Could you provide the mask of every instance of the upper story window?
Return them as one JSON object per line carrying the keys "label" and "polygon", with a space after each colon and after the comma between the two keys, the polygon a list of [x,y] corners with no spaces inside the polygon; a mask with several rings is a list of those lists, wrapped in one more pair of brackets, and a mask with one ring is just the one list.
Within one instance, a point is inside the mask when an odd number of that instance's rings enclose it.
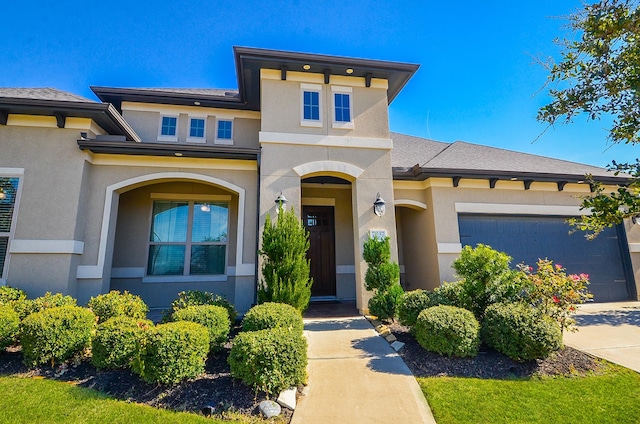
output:
{"label": "upper story window", "polygon": [[233,120],[221,119],[217,121],[216,143],[227,144],[233,144]]}
{"label": "upper story window", "polygon": [[352,110],[352,87],[344,87],[332,86],[333,102],[334,115],[333,118],[333,128],[353,129]]}
{"label": "upper story window", "polygon": [[190,118],[189,131],[189,135],[187,139],[188,142],[204,143],[206,142],[205,138],[205,134],[206,120],[203,118]]}
{"label": "upper story window", "polygon": [[13,233],[15,225],[15,212],[17,209],[17,203],[20,177],[0,177],[0,282],[6,281],[8,266],[8,256],[9,246]]}
{"label": "upper story window", "polygon": [[311,84],[301,83],[301,126],[316,127],[323,127],[322,118],[322,86],[318,84]]}
{"label": "upper story window", "polygon": [[161,120],[158,141],[177,141],[177,132],[178,118],[175,116],[162,116]]}

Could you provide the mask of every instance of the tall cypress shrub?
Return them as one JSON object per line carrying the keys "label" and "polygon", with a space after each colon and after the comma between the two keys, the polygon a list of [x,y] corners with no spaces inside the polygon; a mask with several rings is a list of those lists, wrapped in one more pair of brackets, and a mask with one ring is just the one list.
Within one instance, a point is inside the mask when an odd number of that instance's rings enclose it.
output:
{"label": "tall cypress shrub", "polygon": [[374,295],[369,301],[368,305],[370,313],[383,320],[395,318],[400,300],[404,292],[399,283],[400,273],[398,264],[390,261],[391,254],[389,236],[383,239],[373,238],[368,238],[365,242],[363,248],[363,258],[367,262],[368,266],[365,276],[365,288],[369,291],[373,291]]}
{"label": "tall cypress shrub", "polygon": [[273,302],[285,303],[293,306],[302,312],[308,307],[311,294],[310,262],[307,258],[307,252],[310,246],[308,232],[292,210],[285,211],[281,209],[275,224],[271,220],[270,215],[267,214],[263,232],[262,248],[259,253],[263,259],[262,276],[258,290],[258,303]]}

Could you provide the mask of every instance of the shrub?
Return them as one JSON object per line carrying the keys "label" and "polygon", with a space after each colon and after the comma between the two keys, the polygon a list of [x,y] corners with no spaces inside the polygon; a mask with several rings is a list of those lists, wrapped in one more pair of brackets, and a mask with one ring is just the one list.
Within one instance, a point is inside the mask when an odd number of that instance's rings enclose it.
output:
{"label": "shrub", "polygon": [[208,292],[196,290],[191,290],[187,291],[183,291],[179,293],[177,299],[174,300],[171,305],[172,311],[176,311],[190,306],[211,305],[224,307],[227,310],[230,322],[235,323],[237,313],[232,303],[230,302],[223,296]]}
{"label": "shrub", "polygon": [[394,319],[397,314],[399,304],[404,293],[403,289],[399,284],[395,283],[389,287],[386,291],[379,291],[368,301],[369,312],[382,320]]}
{"label": "shrub", "polygon": [[200,324],[208,329],[210,341],[210,351],[215,352],[221,350],[226,342],[230,331],[230,323],[227,310],[223,306],[207,305],[200,305],[196,306],[191,306],[175,311],[172,316],[174,321],[188,321]]}
{"label": "shrub", "polygon": [[146,335],[140,357],[135,360],[133,369],[147,382],[168,384],[180,382],[182,380],[196,377],[204,372],[210,342],[207,329],[199,324],[186,321],[181,321],[158,325],[146,331]]}
{"label": "shrub", "polygon": [[462,306],[472,311],[478,319],[481,319],[487,306],[493,303],[513,301],[518,300],[523,286],[519,273],[515,270],[510,269],[509,265],[512,258],[506,254],[495,250],[488,246],[479,243],[475,248],[464,246],[459,258],[454,261],[452,265],[458,276],[462,278],[461,283],[461,298]]}
{"label": "shrub", "polygon": [[281,303],[268,302],[253,307],[246,313],[242,322],[243,331],[255,331],[274,328],[286,328],[298,334],[302,334],[304,325],[300,311],[293,307],[287,304]]}
{"label": "shrub", "polygon": [[230,365],[232,376],[239,379],[256,390],[264,391],[269,395],[278,393],[282,390],[306,382],[307,348],[306,339],[296,332],[283,328],[273,328],[257,331],[244,332],[235,337],[228,361]]}
{"label": "shrub", "polygon": [[106,321],[111,318],[118,316],[126,316],[139,319],[144,319],[148,311],[148,307],[141,298],[126,291],[122,293],[118,291],[110,291],[109,293],[99,295],[90,299],[87,306],[98,316],[98,322],[101,323]]}
{"label": "shrub", "polygon": [[55,361],[64,361],[83,351],[89,344],[95,322],[95,316],[90,310],[76,306],[62,306],[49,308],[39,312],[32,313],[23,320],[20,327],[20,333],[25,365],[30,366],[35,366],[49,362],[53,365]]}
{"label": "shrub", "polygon": [[458,307],[441,305],[425,309],[418,316],[414,330],[417,341],[424,349],[446,355],[462,357],[477,355],[480,342],[480,326],[472,312]]}
{"label": "shrub", "polygon": [[98,325],[95,336],[92,341],[92,363],[98,368],[106,368],[110,369],[125,368],[131,365],[133,359],[137,356],[141,349],[144,338],[144,330],[154,326],[150,320],[133,318],[128,316],[121,315],[109,319]]}
{"label": "shrub", "polygon": [[543,314],[539,311],[532,307],[521,303],[511,303],[507,304],[497,303],[490,306],[486,309],[481,332],[483,340],[490,346],[503,353],[513,359],[521,361],[535,359],[542,359],[547,357],[554,351],[562,348],[562,335],[559,325],[550,317]]}
{"label": "shrub", "polygon": [[21,319],[25,317],[28,313],[29,308],[30,304],[27,298],[26,294],[23,290],[7,286],[0,286],[0,306],[6,305],[12,307],[18,314]]}
{"label": "shrub", "polygon": [[47,292],[42,296],[31,300],[27,300],[26,315],[43,311],[50,308],[66,306],[76,306],[77,304],[76,299],[70,296],[59,293],[54,294]]}
{"label": "shrub", "polygon": [[20,319],[18,313],[9,305],[0,305],[0,352],[5,350],[5,348],[14,344],[19,331]]}
{"label": "shrub", "polygon": [[398,305],[398,317],[401,324],[409,327],[413,327],[420,312],[428,307],[432,306],[430,302],[430,293],[424,290],[419,289],[410,291],[403,294]]}
{"label": "shrub", "polygon": [[263,259],[262,276],[258,289],[258,303],[273,302],[285,303],[291,305],[302,312],[306,310],[310,301],[312,280],[310,276],[310,261],[306,256],[310,245],[308,232],[302,223],[296,216],[292,209],[285,211],[280,209],[275,226],[271,221],[271,217],[267,213],[262,238],[262,246],[259,253]]}

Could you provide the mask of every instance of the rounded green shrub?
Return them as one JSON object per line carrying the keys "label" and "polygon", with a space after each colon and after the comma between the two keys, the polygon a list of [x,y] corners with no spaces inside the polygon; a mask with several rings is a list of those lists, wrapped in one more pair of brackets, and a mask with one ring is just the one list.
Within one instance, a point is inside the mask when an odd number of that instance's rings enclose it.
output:
{"label": "rounded green shrub", "polygon": [[20,322],[20,318],[17,312],[9,305],[0,305],[0,352],[4,351],[9,346],[13,345],[15,342],[18,334]]}
{"label": "rounded green shrub", "polygon": [[394,282],[386,291],[379,291],[368,301],[369,312],[382,320],[395,319],[400,301],[404,292],[401,286]]}
{"label": "rounded green shrub", "polygon": [[429,306],[437,306],[439,305],[454,306],[466,309],[469,309],[469,303],[466,298],[461,281],[455,282],[444,282],[444,284],[436,288],[429,296]]}
{"label": "rounded green shrub", "polygon": [[76,306],[77,302],[76,299],[70,296],[59,293],[53,294],[50,292],[46,292],[43,296],[36,298],[32,300],[27,300],[28,303],[27,308],[27,315],[32,313],[41,312],[47,309],[58,307],[67,306]]}
{"label": "rounded green shrub", "polygon": [[430,306],[431,306],[429,292],[421,289],[417,289],[409,292],[405,292],[400,299],[398,306],[398,317],[401,324],[410,327],[414,326],[420,312]]}
{"label": "rounded green shrub", "polygon": [[185,321],[162,324],[152,328],[145,332],[144,346],[139,357],[134,363],[134,369],[146,382],[170,384],[177,383],[183,380],[196,377],[204,372],[210,342],[208,331],[202,324]]}
{"label": "rounded green shrub", "polygon": [[25,365],[30,366],[36,366],[50,362],[52,363],[66,360],[81,352],[89,345],[96,319],[93,313],[88,309],[76,306],[62,306],[49,308],[39,312],[32,313],[23,320],[20,327],[20,335]]}
{"label": "rounded green shrub", "polygon": [[92,362],[97,368],[106,369],[110,369],[125,368],[131,365],[132,361],[140,352],[144,338],[144,331],[154,325],[150,320],[133,318],[128,316],[116,316],[105,321],[97,326],[96,334],[92,340]]}
{"label": "rounded green shrub", "polygon": [[208,292],[196,290],[190,290],[188,291],[183,291],[179,293],[177,298],[172,302],[171,307],[172,311],[176,311],[191,306],[207,305],[222,306],[227,310],[230,322],[234,324],[237,317],[237,312],[231,302],[230,302],[223,296]]}
{"label": "rounded green shrub", "polygon": [[191,306],[175,311],[172,315],[173,321],[188,321],[198,323],[206,327],[209,332],[210,342],[210,351],[215,352],[221,350],[226,342],[230,331],[230,323],[227,310],[223,306],[209,305],[199,305],[197,306]]}
{"label": "rounded green shrub", "polygon": [[253,307],[246,313],[242,323],[242,327],[243,331],[255,331],[280,327],[289,329],[300,335],[302,334],[304,325],[300,311],[294,307],[290,305],[282,303],[267,302]]}
{"label": "rounded green shrub", "polygon": [[485,343],[513,359],[521,361],[546,358],[554,351],[562,348],[562,335],[560,327],[556,321],[532,307],[521,303],[496,303],[486,308],[482,326],[482,337]]}
{"label": "rounded green shrub", "polygon": [[99,295],[90,299],[88,303],[88,306],[98,318],[99,323],[104,322],[111,318],[118,316],[126,316],[139,319],[145,319],[148,311],[148,307],[141,298],[126,291],[122,293],[118,291],[110,291],[109,293]]}
{"label": "rounded green shrub", "polygon": [[285,389],[306,382],[307,348],[306,339],[298,333],[285,328],[272,328],[258,331],[244,332],[235,337],[228,361],[230,365],[232,376],[242,381],[255,389],[271,394],[276,394]]}
{"label": "rounded green shrub", "polygon": [[23,290],[7,286],[0,286],[0,306],[11,306],[18,314],[21,320],[29,313],[30,303],[25,292]]}
{"label": "rounded green shrub", "polygon": [[471,311],[457,307],[441,305],[425,309],[418,316],[414,330],[417,341],[424,349],[445,355],[463,357],[477,355],[480,343],[480,325]]}

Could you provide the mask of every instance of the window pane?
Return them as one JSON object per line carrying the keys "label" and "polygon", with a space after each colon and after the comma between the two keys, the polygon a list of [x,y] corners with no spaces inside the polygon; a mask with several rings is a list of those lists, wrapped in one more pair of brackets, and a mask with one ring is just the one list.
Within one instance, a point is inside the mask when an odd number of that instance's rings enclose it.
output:
{"label": "window pane", "polygon": [[190,122],[190,137],[204,137],[204,127],[205,123],[204,119],[197,119],[193,118]]}
{"label": "window pane", "polygon": [[191,275],[216,274],[225,274],[226,246],[224,245],[199,245],[191,247],[191,264],[190,273]]}
{"label": "window pane", "polygon": [[10,232],[17,192],[19,178],[0,177],[0,232]]}
{"label": "window pane", "polygon": [[337,93],[334,95],[335,111],[335,121],[340,122],[350,122],[350,96],[347,94],[343,94]]}
{"label": "window pane", "polygon": [[232,121],[226,121],[220,120],[219,122],[218,120],[218,125],[217,138],[220,139],[231,139],[232,137]]}
{"label": "window pane", "polygon": [[188,202],[159,201],[155,201],[153,207],[153,216],[150,241],[155,242],[185,242],[187,238],[188,216]]}
{"label": "window pane", "polygon": [[3,272],[5,261],[7,251],[8,241],[8,237],[0,237],[0,277],[3,277]]}
{"label": "window pane", "polygon": [[312,120],[319,120],[319,93],[315,92],[305,91],[303,94],[303,119]]}
{"label": "window pane", "polygon": [[194,206],[194,213],[191,238],[192,242],[200,243],[205,242],[226,242],[227,238],[228,218],[228,205],[225,203],[207,203],[197,202]]}
{"label": "window pane", "polygon": [[151,245],[149,250],[148,271],[148,275],[182,275],[184,270],[185,250],[185,245]]}
{"label": "window pane", "polygon": [[178,118],[172,117],[163,117],[162,122],[161,135],[174,136],[176,135],[177,119]]}

